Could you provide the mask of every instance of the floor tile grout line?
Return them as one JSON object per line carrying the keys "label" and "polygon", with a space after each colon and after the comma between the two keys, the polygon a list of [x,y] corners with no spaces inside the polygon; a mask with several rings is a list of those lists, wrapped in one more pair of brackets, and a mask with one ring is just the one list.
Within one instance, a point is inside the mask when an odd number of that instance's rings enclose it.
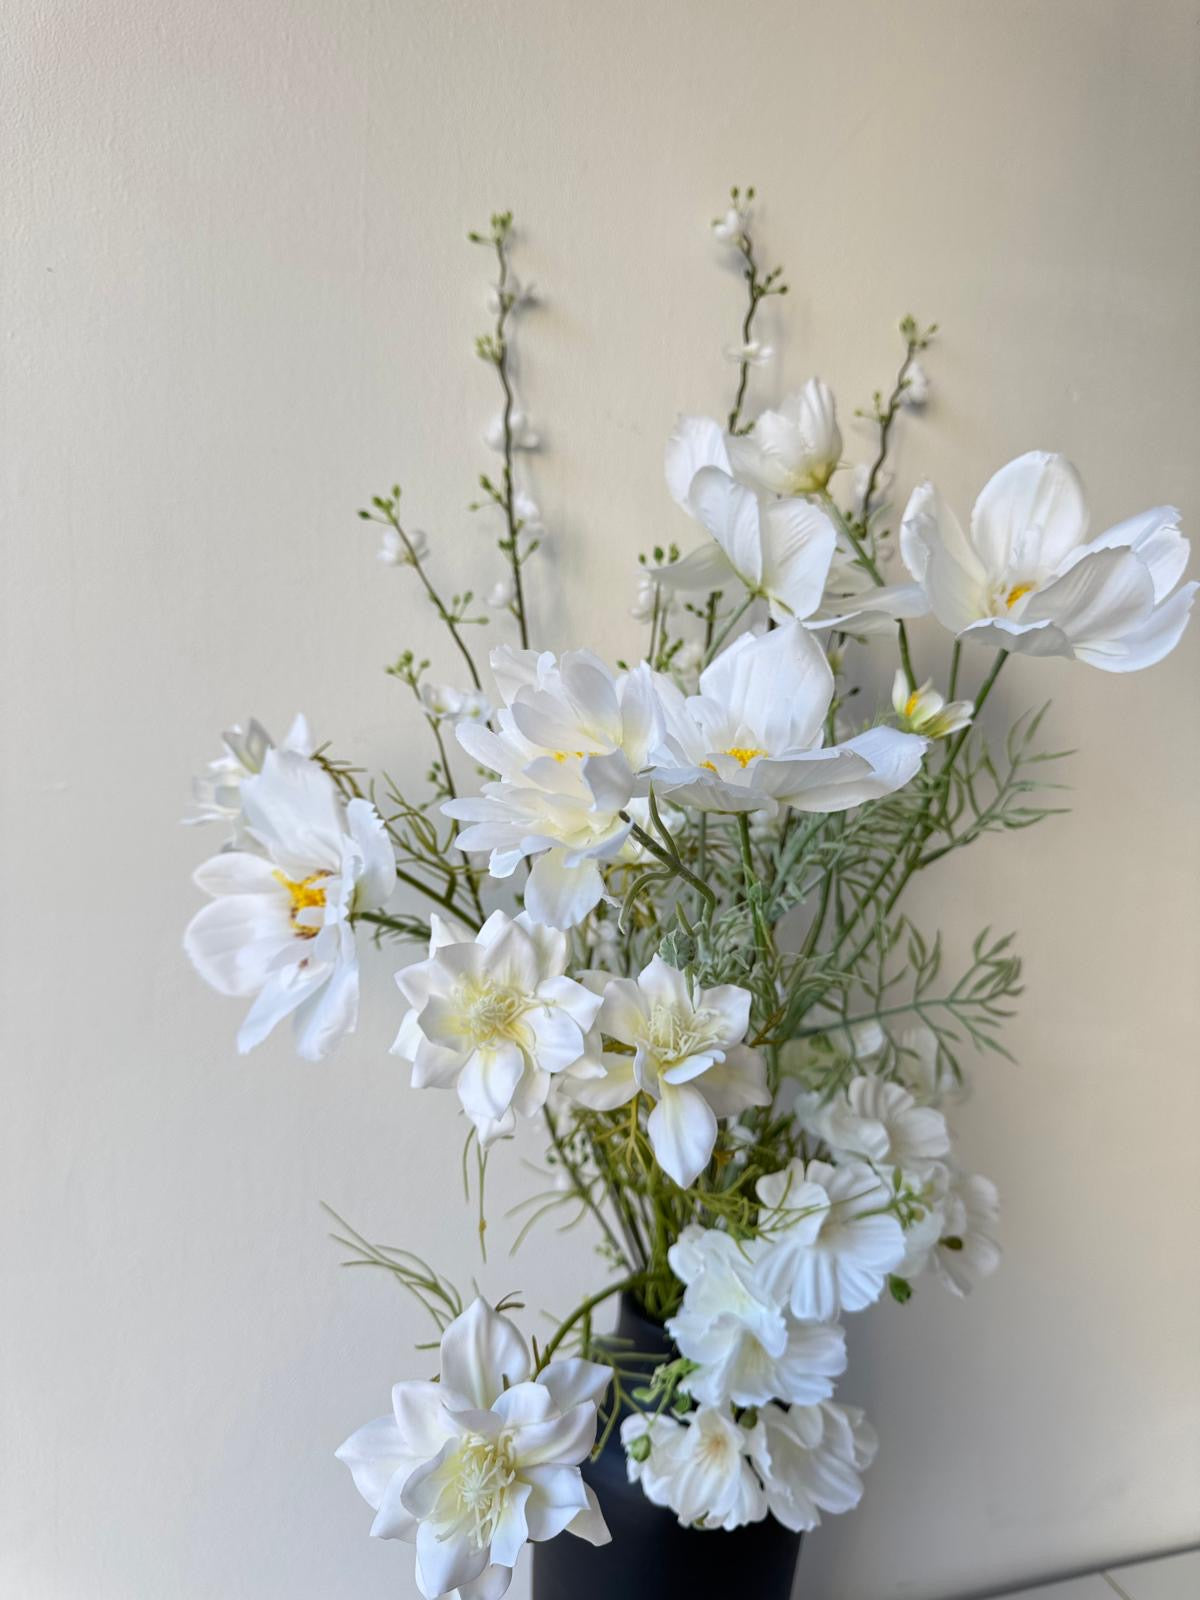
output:
{"label": "floor tile grout line", "polygon": [[1121,1586],[1109,1572],[1105,1571],[1101,1575],[1105,1581],[1121,1600],[1132,1600],[1125,1589]]}

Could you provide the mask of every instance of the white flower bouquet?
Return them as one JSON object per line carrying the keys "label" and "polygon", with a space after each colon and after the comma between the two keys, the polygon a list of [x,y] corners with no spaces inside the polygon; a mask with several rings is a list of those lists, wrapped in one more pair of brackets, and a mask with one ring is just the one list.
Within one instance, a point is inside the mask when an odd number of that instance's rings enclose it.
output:
{"label": "white flower bouquet", "polygon": [[[935,1279],[960,1296],[998,1263],[996,1189],[955,1165],[947,1112],[964,1090],[964,1047],[1004,1052],[998,1033],[1021,981],[1010,940],[983,933],[958,965],[906,915],[902,897],[915,874],[994,830],[1019,831],[1049,814],[1039,712],[988,738],[976,722],[1010,654],[1061,655],[1112,673],[1157,663],[1179,641],[1197,585],[1179,585],[1189,554],[1173,508],[1157,507],[1091,536],[1080,478],[1060,455],[1027,453],[985,483],[964,526],[928,481],[914,489],[893,533],[886,497],[895,424],[930,394],[922,359],[935,332],[906,317],[897,379],[862,415],[874,441],[867,461],[848,471],[832,392],[818,379],[750,419],[750,378],[771,356],[755,329],[762,303],[787,291],[780,270],[759,267],[747,194],[737,192],[713,231],[740,266],[747,293],[726,420],[683,416],[666,444],[666,478],[686,544],[644,556],[633,615],[646,629],[637,659],[613,667],[584,649],[532,649],[525,596],[545,530],[520,462],[540,441],[514,390],[513,333],[532,294],[513,276],[511,216],[470,237],[494,254],[493,327],[476,345],[498,380],[503,409],[484,437],[500,458],[474,509],[499,518],[499,562],[485,604],[438,586],[430,541],[403,520],[398,486],[360,514],[382,530],[381,560],[408,572],[446,627],[454,681],[437,682],[410,652],[388,669],[410,693],[433,743],[428,792],[417,800],[388,776],[373,782],[314,743],[302,718],[276,746],[256,723],[232,731],[197,791],[196,821],[225,824],[230,837],[195,875],[209,899],[187,928],[186,952],[213,988],[251,1002],[237,1037],[245,1052],[290,1016],[300,1055],[320,1059],[355,1027],[363,937],[423,946],[400,971],[395,1052],[416,1087],[455,1094],[478,1165],[526,1119],[544,1130],[548,1179],[539,1212],[573,1205],[597,1233],[597,1290],[529,1345],[509,1317],[517,1305],[472,1303],[416,1255],[377,1248],[345,1226],[340,1239],[422,1299],[442,1340],[438,1380],[398,1383],[390,1414],[356,1432],[338,1451],[375,1514],[372,1533],[414,1542],[423,1595],[500,1596],[525,1541],[608,1538],[586,1463],[602,1449],[624,1448],[629,1481],[690,1528],[732,1530],[771,1518],[797,1533],[857,1504],[875,1440],[861,1413],[832,1399],[847,1360],[842,1317]],[[667,1333],[667,1359],[595,1335],[592,1313],[620,1293]],[[907,623],[930,613],[947,637],[936,678],[917,672]],[[863,662],[883,650],[896,666],[890,705],[863,705]],[[490,619],[507,633],[482,661],[468,642]]]}

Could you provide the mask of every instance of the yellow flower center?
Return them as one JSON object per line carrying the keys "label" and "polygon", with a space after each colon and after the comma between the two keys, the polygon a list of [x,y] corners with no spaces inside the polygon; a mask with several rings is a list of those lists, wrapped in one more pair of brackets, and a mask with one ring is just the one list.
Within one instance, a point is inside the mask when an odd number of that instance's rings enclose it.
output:
{"label": "yellow flower center", "polygon": [[1005,605],[1010,610],[1026,595],[1033,591],[1036,586],[1032,581],[1013,586],[1005,597]]}
{"label": "yellow flower center", "polygon": [[556,762],[563,763],[573,754],[576,758],[582,759],[586,753],[582,750],[577,750],[573,752],[559,750],[552,752],[553,758]]}
{"label": "yellow flower center", "polygon": [[703,1010],[683,1015],[671,1005],[656,1004],[651,1010],[646,1031],[645,1041],[659,1061],[668,1064],[681,1061],[710,1047],[713,1035],[712,1014]]}
{"label": "yellow flower center", "polygon": [[904,718],[910,721],[915,714],[922,695],[918,689],[910,694],[905,704],[904,713]]}
{"label": "yellow flower center", "polygon": [[485,979],[463,986],[457,994],[462,1031],[478,1046],[513,1036],[514,1025],[523,1013],[526,1005],[524,997],[513,991]]}
{"label": "yellow flower center", "polygon": [[722,753],[735,759],[741,768],[745,769],[756,757],[764,756],[768,753],[764,748],[741,747],[730,747]]}
{"label": "yellow flower center", "polygon": [[300,912],[314,908],[324,908],[326,901],[326,892],[321,882],[330,875],[322,870],[301,880],[293,880],[277,869],[272,875],[288,891],[291,900],[290,915],[295,934],[302,938],[314,938],[319,930],[317,926],[301,923],[298,919]]}

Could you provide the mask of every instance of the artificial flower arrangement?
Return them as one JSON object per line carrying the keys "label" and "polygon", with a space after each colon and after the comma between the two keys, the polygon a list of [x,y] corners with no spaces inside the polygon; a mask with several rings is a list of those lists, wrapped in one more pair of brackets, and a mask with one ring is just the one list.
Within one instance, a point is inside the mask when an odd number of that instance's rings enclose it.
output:
{"label": "artificial flower arrangement", "polygon": [[[477,1166],[527,1118],[541,1122],[548,1172],[537,1214],[571,1205],[596,1228],[602,1282],[543,1339],[525,1343],[506,1304],[470,1303],[414,1254],[375,1247],[346,1227],[341,1240],[421,1298],[441,1334],[438,1376],[395,1386],[391,1413],[357,1431],[338,1451],[374,1512],[373,1534],[414,1542],[420,1592],[482,1600],[505,1593],[522,1546],[568,1532],[597,1545],[609,1537],[587,1462],[623,1447],[629,1482],[691,1529],[731,1531],[771,1519],[798,1533],[857,1504],[876,1441],[861,1412],[832,1398],[847,1361],[842,1318],[934,1280],[961,1296],[997,1265],[997,1191],[955,1164],[947,1112],[963,1093],[963,1044],[994,1051],[1021,977],[1009,940],[981,934],[956,973],[901,906],[913,876],[993,830],[1020,830],[1046,816],[1039,714],[1021,717],[997,746],[976,721],[1010,654],[1064,656],[1111,673],[1151,666],[1179,641],[1197,585],[1179,585],[1189,554],[1175,509],[1159,506],[1090,537],[1081,480],[1061,455],[1026,453],[984,484],[965,526],[928,481],[913,491],[892,535],[887,498],[894,427],[928,399],[923,357],[935,330],[905,318],[899,373],[862,417],[874,440],[867,460],[848,473],[833,395],[819,379],[751,419],[745,408],[752,371],[771,359],[755,328],[764,301],[787,292],[780,269],[761,270],[751,230],[751,192],[736,191],[714,230],[746,284],[732,404],[724,422],[684,415],[666,444],[666,482],[691,545],[643,556],[635,614],[647,635],[633,664],[531,648],[525,591],[546,531],[518,463],[540,443],[515,394],[513,327],[533,297],[513,275],[511,216],[470,237],[494,254],[493,327],[476,345],[499,381],[503,408],[486,437],[500,459],[473,509],[498,518],[502,569],[486,602],[509,633],[483,665],[468,642],[486,620],[471,593],[447,595],[431,573],[429,542],[403,519],[398,486],[359,515],[382,528],[381,559],[408,572],[447,629],[456,680],[442,684],[408,651],[389,670],[410,693],[434,743],[428,794],[414,801],[388,776],[373,783],[314,743],[302,718],[276,746],[256,723],[225,734],[224,753],[196,787],[196,821],[223,822],[230,838],[195,874],[210,900],[187,928],[186,952],[213,988],[252,1001],[237,1037],[245,1052],[290,1016],[300,1056],[321,1059],[356,1026],[359,939],[372,936],[425,947],[401,970],[396,1055],[417,1087],[456,1094]],[[665,1331],[670,1351],[648,1354],[593,1332],[593,1312],[619,1294]],[[867,651],[895,654],[892,704],[863,707],[855,683]],[[906,624],[930,613],[947,637],[937,680],[918,672]]]}

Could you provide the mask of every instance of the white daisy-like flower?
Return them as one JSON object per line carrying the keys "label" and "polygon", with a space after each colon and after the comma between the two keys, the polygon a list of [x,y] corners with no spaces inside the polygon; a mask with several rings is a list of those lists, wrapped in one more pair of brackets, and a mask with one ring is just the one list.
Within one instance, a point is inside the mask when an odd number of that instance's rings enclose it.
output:
{"label": "white daisy-like flower", "polygon": [[769,1510],[776,1519],[793,1531],[809,1531],[819,1524],[821,1511],[838,1514],[854,1509],[864,1493],[861,1472],[872,1462],[877,1449],[877,1438],[857,1408],[845,1407],[827,1401],[817,1406],[766,1406],[759,1411],[757,1425],[749,1437],[749,1453],[762,1481]]}
{"label": "white daisy-like flower", "polygon": [[765,635],[742,634],[699,676],[699,694],[686,698],[672,681],[661,675],[656,684],[664,715],[664,734],[652,774],[656,791],[669,794],[677,805],[724,812],[774,810],[781,804],[808,812],[836,812],[895,791],[916,776],[927,743],[923,738],[884,727],[873,728],[834,746],[824,747],[825,723],[835,683],[825,655],[809,632],[798,622],[788,623]]}
{"label": "white daisy-like flower", "polygon": [[943,1231],[931,1259],[939,1276],[950,1291],[962,1298],[983,1279],[996,1270],[1002,1254],[998,1241],[999,1197],[995,1185],[985,1177],[953,1173],[943,1207]]}
{"label": "white daisy-like flower", "polygon": [[260,773],[242,781],[243,821],[254,850],[230,849],[201,864],[193,879],[213,899],[190,922],[184,936],[184,947],[202,977],[222,994],[255,998],[236,1038],[241,1053],[260,1043],[283,1018],[293,1015],[299,1055],[314,1060],[322,1057],[356,1024],[359,982],[352,916],[383,905],[395,884],[395,855],[381,820],[367,800],[356,799],[344,806],[332,779],[319,765],[294,751],[268,750]]}
{"label": "white daisy-like flower", "polygon": [[405,1381],[393,1387],[391,1412],[355,1432],[335,1453],[351,1472],[358,1491],[375,1512],[371,1535],[416,1544],[416,1583],[427,1600],[456,1594],[460,1600],[497,1600],[507,1592],[520,1550],[528,1541],[545,1541],[567,1531],[597,1545],[610,1540],[598,1503],[578,1470],[594,1444],[598,1405],[611,1379],[611,1369],[579,1359],[553,1361],[534,1378],[526,1344],[513,1323],[478,1298],[443,1332],[439,1382]]}
{"label": "white daisy-like flower", "polygon": [[[765,1518],[768,1503],[761,1484],[749,1462],[747,1434],[724,1408],[702,1406],[681,1423],[667,1417],[628,1416],[620,1427],[631,1481],[639,1481],[649,1501],[675,1511],[680,1524],[728,1531]],[[639,1440],[650,1438],[648,1453]]]}
{"label": "white daisy-like flower", "polygon": [[966,532],[931,483],[920,484],[910,499],[901,525],[900,550],[907,568],[926,591],[935,617],[959,638],[1018,653],[1066,656],[1110,672],[1134,671],[1158,662],[1177,645],[1187,621],[1198,584],[1179,585],[1191,548],[1180,531],[1178,510],[1164,506],[1142,513],[1090,539],[1082,483],[1063,456],[1031,451],[1000,469],[980,491]]}
{"label": "white daisy-like flower", "polygon": [[900,1222],[888,1210],[891,1196],[876,1173],[862,1162],[851,1160],[835,1166],[817,1159],[806,1164],[796,1158],[782,1171],[760,1178],[756,1189],[770,1229],[768,1247],[759,1263],[764,1282],[799,1319],[832,1323],[843,1311],[856,1312],[875,1302],[905,1253],[904,1237]]}
{"label": "white daisy-like flower", "polygon": [[513,920],[497,909],[474,939],[462,941],[435,916],[428,960],[398,971],[395,978],[411,1009],[405,1015],[391,1051],[411,1064],[413,1087],[455,1088],[484,1145],[513,1131],[517,1115],[535,1115],[546,1102],[553,1076],[581,1059],[601,998],[565,975],[568,955],[566,935],[535,923],[524,912]]}
{"label": "white daisy-like flower", "polygon": [[817,1095],[798,1096],[794,1113],[803,1126],[822,1137],[837,1159],[858,1159],[889,1170],[897,1168],[919,1180],[933,1164],[950,1153],[950,1140],[945,1118],[939,1110],[919,1104],[903,1085],[876,1076],[864,1075],[852,1079],[843,1092],[828,1101]]}
{"label": "white daisy-like flower", "polygon": [[762,1251],[761,1241],[739,1243],[723,1232],[693,1225],[684,1230],[667,1255],[673,1274],[686,1285],[683,1303],[666,1327],[681,1354],[700,1365],[684,1382],[685,1390],[700,1403],[718,1406],[758,1406],[774,1399],[800,1404],[814,1404],[832,1395],[835,1378],[846,1369],[845,1337],[840,1327],[796,1321],[781,1307],[756,1270]]}
{"label": "white daisy-like flower", "polygon": [[731,984],[704,990],[656,955],[636,979],[616,978],[604,984],[602,1006],[596,1018],[596,1033],[625,1046],[631,1054],[609,1051],[587,1057],[594,1076],[574,1075],[565,1088],[579,1102],[597,1109],[613,1109],[644,1091],[655,1103],[646,1127],[658,1163],[681,1188],[690,1186],[707,1165],[715,1145],[719,1119],[734,1116],[751,1106],[769,1104],[765,1065],[759,1053],[742,1043],[749,1021],[751,994]]}

